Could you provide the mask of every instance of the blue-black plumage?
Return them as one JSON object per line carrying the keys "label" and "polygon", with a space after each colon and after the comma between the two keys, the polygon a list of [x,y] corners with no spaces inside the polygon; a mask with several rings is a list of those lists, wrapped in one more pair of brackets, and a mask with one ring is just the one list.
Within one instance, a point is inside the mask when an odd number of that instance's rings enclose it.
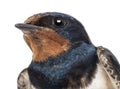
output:
{"label": "blue-black plumage", "polygon": [[[18,28],[23,31],[24,35],[24,38],[26,42],[32,51],[33,53],[32,61],[28,68],[21,72],[18,79],[18,89],[120,89],[120,78],[119,64],[116,60],[115,57],[111,57],[113,54],[106,49],[102,47],[95,47],[92,43],[83,25],[77,20],[71,16],[66,14],[54,12],[46,12],[48,13],[36,14],[28,18],[24,23],[14,25]],[[116,62],[118,67],[114,66],[114,62],[115,64]],[[100,86],[99,82],[101,82],[103,86]]]}

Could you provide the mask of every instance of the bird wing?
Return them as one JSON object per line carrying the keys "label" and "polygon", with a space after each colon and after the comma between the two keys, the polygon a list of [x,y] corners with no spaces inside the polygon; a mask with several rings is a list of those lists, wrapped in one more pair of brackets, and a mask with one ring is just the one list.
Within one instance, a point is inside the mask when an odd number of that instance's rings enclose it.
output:
{"label": "bird wing", "polygon": [[100,46],[101,47],[97,47],[97,53],[99,60],[99,61],[103,68],[106,72],[112,82],[116,88],[116,89],[120,89],[120,65],[116,58],[112,53],[112,52],[105,48]]}
{"label": "bird wing", "polygon": [[30,81],[27,68],[25,69],[20,73],[17,81],[17,85],[18,89],[37,89],[33,87]]}

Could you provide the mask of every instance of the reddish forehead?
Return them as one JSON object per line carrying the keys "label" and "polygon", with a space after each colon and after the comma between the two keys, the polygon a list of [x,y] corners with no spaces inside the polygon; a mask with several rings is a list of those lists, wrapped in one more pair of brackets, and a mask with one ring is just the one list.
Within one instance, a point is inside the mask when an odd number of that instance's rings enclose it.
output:
{"label": "reddish forehead", "polygon": [[41,18],[41,15],[37,14],[32,16],[30,16],[26,21],[25,19],[24,23],[29,23],[34,24],[37,20]]}

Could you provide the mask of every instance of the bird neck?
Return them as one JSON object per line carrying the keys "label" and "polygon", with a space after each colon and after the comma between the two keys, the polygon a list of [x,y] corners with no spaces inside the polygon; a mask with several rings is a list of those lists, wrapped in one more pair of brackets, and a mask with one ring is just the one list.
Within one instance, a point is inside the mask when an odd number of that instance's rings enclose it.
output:
{"label": "bird neck", "polygon": [[[69,83],[72,83],[69,81],[78,82],[79,84],[79,86],[87,85],[91,80],[94,72],[95,72],[97,59],[95,54],[96,50],[94,46],[83,43],[81,46],[74,48],[76,49],[71,49],[64,53],[63,53],[56,57],[52,57],[48,58],[48,60],[44,62],[32,62],[29,67],[28,69],[29,71],[30,78],[35,86],[37,81],[37,85],[42,86],[48,88],[44,85],[48,85],[48,87],[52,87],[52,88],[50,89],[54,89],[55,85],[56,87],[58,89],[57,87],[67,87]],[[83,81],[85,84],[82,84]],[[76,86],[78,85],[73,85]],[[84,81],[83,80],[84,77]]]}

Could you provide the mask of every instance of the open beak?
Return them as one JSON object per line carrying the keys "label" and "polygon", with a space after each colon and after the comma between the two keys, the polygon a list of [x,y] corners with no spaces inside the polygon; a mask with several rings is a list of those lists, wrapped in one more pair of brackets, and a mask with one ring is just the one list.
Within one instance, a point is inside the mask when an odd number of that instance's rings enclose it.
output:
{"label": "open beak", "polygon": [[42,27],[30,24],[22,23],[17,23],[19,24],[15,24],[15,27],[19,29],[24,32],[25,31],[35,31],[37,29],[38,30],[42,30],[44,28]]}

